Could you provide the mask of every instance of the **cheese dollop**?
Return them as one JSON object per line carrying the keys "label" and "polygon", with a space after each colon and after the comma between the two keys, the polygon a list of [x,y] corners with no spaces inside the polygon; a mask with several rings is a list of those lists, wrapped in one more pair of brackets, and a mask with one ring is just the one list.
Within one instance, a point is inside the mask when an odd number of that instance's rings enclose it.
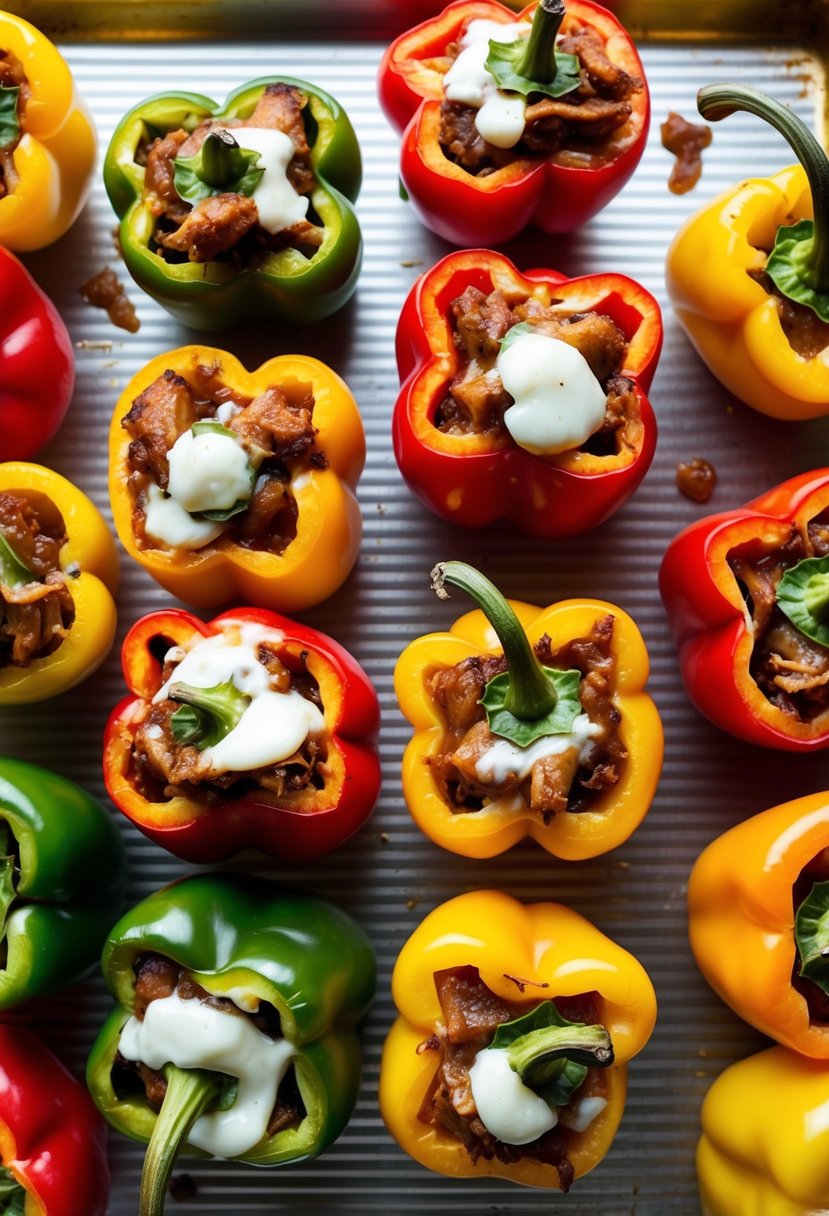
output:
{"label": "cheese dollop", "polygon": [[470,22],[460,42],[461,51],[443,78],[444,93],[447,100],[466,104],[478,109],[474,124],[480,135],[492,145],[502,148],[511,148],[520,141],[525,123],[525,98],[519,94],[499,89],[493,76],[485,67],[490,40],[505,44],[510,44],[528,35],[531,27],[527,22],[501,23],[479,18]]}
{"label": "cheese dollop", "polygon": [[591,722],[587,714],[582,713],[575,718],[568,733],[543,736],[526,747],[521,747],[504,738],[495,737],[494,741],[478,758],[475,765],[476,775],[481,783],[500,785],[513,775],[519,780],[526,778],[539,760],[547,756],[561,754],[573,748],[577,749],[580,762],[586,759],[595,739],[603,733],[603,728],[598,724]]}
{"label": "cheese dollop", "polygon": [[306,218],[309,204],[309,197],[298,194],[287,177],[287,168],[295,152],[294,144],[288,135],[276,129],[252,127],[234,127],[228,131],[242,149],[258,152],[260,159],[254,167],[264,169],[264,173],[250,195],[256,203],[260,225],[269,232],[275,234]]}
{"label": "cheese dollop", "polygon": [[169,469],[168,493],[188,512],[221,511],[230,509],[241,499],[249,499],[251,492],[251,467],[247,451],[237,437],[210,430],[196,434],[190,429],[181,434],[167,454]]}
{"label": "cheese dollop", "polygon": [[471,1092],[480,1118],[487,1130],[498,1139],[507,1144],[520,1145],[531,1142],[556,1126],[558,1119],[557,1112],[524,1083],[510,1065],[506,1050],[497,1048],[487,1048],[479,1051],[469,1072]]}
{"label": "cheese dollop", "polygon": [[172,549],[195,550],[202,548],[221,535],[226,525],[222,522],[196,518],[185,510],[176,499],[167,495],[154,482],[150,482],[144,493],[144,505],[145,513],[144,530],[149,537]]}

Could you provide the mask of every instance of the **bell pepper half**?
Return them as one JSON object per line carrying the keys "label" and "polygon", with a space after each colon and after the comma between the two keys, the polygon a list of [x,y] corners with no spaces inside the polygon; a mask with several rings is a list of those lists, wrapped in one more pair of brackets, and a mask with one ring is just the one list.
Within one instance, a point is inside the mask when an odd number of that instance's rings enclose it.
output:
{"label": "bell pepper half", "polygon": [[[616,606],[596,600],[568,600],[542,608],[517,601],[504,601],[490,582],[460,562],[449,562],[433,570],[433,586],[446,582],[460,587],[483,607],[459,618],[447,632],[424,635],[409,644],[399,658],[393,679],[400,708],[415,730],[402,759],[403,792],[410,812],[423,833],[442,847],[465,856],[483,858],[498,855],[529,836],[547,851],[569,861],[597,856],[625,842],[647,814],[661,771],[663,744],[662,724],[652,699],[643,691],[648,675],[648,655],[636,624]],[[513,781],[508,793],[485,796],[485,786],[479,788],[480,810],[452,804],[451,783],[440,778],[437,769],[451,739],[450,724],[435,689],[435,678],[465,662],[477,667],[506,657],[508,670],[490,680],[479,703],[487,707],[491,746],[512,740],[520,747],[514,760],[521,761],[521,748],[549,736],[567,734],[576,715],[584,715],[580,672],[553,671],[537,662],[531,647],[547,637],[551,652],[577,639],[589,640],[597,626],[601,631],[612,617],[612,638],[608,647],[613,668],[610,712],[621,746],[608,766],[614,779],[602,788],[594,783],[583,806],[571,811],[563,807],[542,813],[534,809],[524,786]],[[505,680],[514,713],[498,721],[495,688]],[[553,720],[559,709],[568,713],[569,724]],[[610,731],[595,724],[587,728],[600,737]],[[574,789],[580,767],[574,762],[571,775]],[[568,738],[560,750],[579,746]],[[550,676],[557,687],[550,693]]]}
{"label": "bell pepper half", "polygon": [[[109,652],[115,635],[116,611],[113,597],[118,583],[118,560],[114,540],[99,510],[76,486],[54,471],[30,462],[0,463],[0,706],[41,701],[70,689],[93,673]],[[52,571],[44,574],[34,567],[41,563],[33,555],[38,527],[42,534],[36,545],[41,547],[47,534],[57,555]],[[61,619],[54,618],[48,602],[54,594],[61,599]],[[32,635],[44,644],[31,653],[27,639]],[[39,618],[31,627],[31,613]]]}
{"label": "bell pepper half", "polygon": [[[109,490],[114,523],[123,547],[160,585],[180,599],[201,608],[219,606],[239,597],[263,607],[292,612],[317,604],[341,587],[357,559],[363,524],[355,491],[365,460],[365,435],[357,404],[342,379],[325,364],[307,355],[277,355],[251,373],[228,351],[193,344],[155,357],[133,377],[120,397],[112,417],[109,441]],[[136,530],[136,504],[130,460],[132,438],[123,421],[144,392],[161,377],[179,377],[197,386],[200,369],[207,371],[223,393],[250,401],[274,386],[289,397],[313,395],[314,446],[310,458],[302,454],[285,460],[290,479],[290,494],[296,507],[295,531],[280,552],[265,543],[245,543],[233,529],[198,549],[153,544],[153,538],[140,539]],[[261,527],[266,539],[270,520],[266,517]],[[201,395],[196,386],[189,395]]]}
{"label": "bell pepper half", "polygon": [[[313,859],[339,846],[361,826],[373,809],[380,787],[380,770],[376,747],[379,718],[378,698],[367,676],[352,656],[330,637],[273,613],[246,607],[226,612],[207,623],[181,610],[156,611],[138,620],[124,639],[121,662],[130,695],[112,711],[105,732],[103,765],[107,792],[120,811],[151,839],[179,857],[195,862],[218,862],[250,846],[287,861]],[[153,699],[164,683],[162,662],[171,647],[191,648],[206,639],[224,638],[236,641],[244,629],[270,632],[271,644],[291,678],[309,678],[317,684],[323,720],[324,755],[313,779],[293,789],[289,780],[281,792],[259,787],[221,795],[215,787],[194,784],[178,787],[168,796],[161,774],[150,789],[140,781],[134,739],[153,709]],[[197,712],[209,712],[206,700],[191,700]]]}
{"label": "bell pepper half", "polygon": [[[573,535],[595,527],[616,511],[637,488],[652,461],[656,440],[656,422],[647,394],[663,342],[660,309],[654,298],[636,283],[620,274],[594,275],[569,280],[554,270],[533,270],[522,274],[504,255],[484,249],[451,253],[415,282],[402,309],[397,331],[397,359],[402,385],[393,416],[393,441],[398,464],[408,485],[431,510],[446,520],[470,527],[484,527],[503,517],[524,533],[551,539]],[[524,449],[507,433],[448,434],[436,426],[436,415],[456,376],[464,370],[465,359],[454,340],[450,306],[470,286],[486,294],[499,291],[511,305],[526,299],[546,308],[562,303],[562,315],[592,312],[608,318],[625,334],[626,348],[620,375],[630,379],[635,397],[635,415],[627,418],[613,453],[599,455],[580,448],[545,457]]]}
{"label": "bell pepper half", "polygon": [[84,1086],[73,1077],[40,1039],[22,1026],[0,1025],[0,1203],[4,1212],[29,1216],[105,1216],[111,1183],[106,1152],[106,1125],[98,1114]]}
{"label": "bell pepper half", "polygon": [[242,1008],[266,1022],[270,1039],[287,1039],[295,1088],[293,1115],[241,1153],[214,1152],[259,1166],[277,1166],[311,1159],[330,1145],[345,1128],[359,1093],[361,1054],[355,1028],[374,996],[375,968],[373,949],[359,925],[333,905],[313,895],[285,892],[263,878],[216,874],[188,877],[153,894],[129,911],[114,927],[103,951],[102,966],[107,983],[118,1004],[100,1031],[88,1061],[87,1079],[93,1100],[108,1122],[124,1135],[149,1145],[142,1179],[141,1216],[155,1216],[163,1211],[165,1184],[178,1151],[196,1152],[187,1139],[198,1116],[218,1103],[221,1110],[246,1101],[242,1078],[237,1091],[217,1090],[217,1082],[229,1064],[208,1024],[192,1034],[193,1058],[204,1058],[204,1065],[180,1063],[176,1051],[163,1068],[164,1093],[149,1100],[142,1087],[124,1085],[123,1030],[134,1014],[143,1021],[163,991],[146,992],[142,982],[142,965],[148,957],[174,968],[165,986],[184,997],[183,981],[199,986],[201,997],[224,998],[222,1013],[208,1012],[252,1033]]}
{"label": "bell pepper half", "polygon": [[567,0],[564,33],[580,28],[593,31],[610,62],[643,85],[629,96],[630,114],[622,127],[570,154],[567,149],[550,153],[518,155],[490,171],[477,175],[448,157],[441,143],[441,107],[444,97],[444,78],[452,62],[450,51],[470,22],[482,20],[505,24],[531,21],[537,10],[549,9],[549,21],[561,24],[562,6],[554,3],[530,4],[517,14],[494,0],[457,0],[439,14],[394,39],[380,63],[378,82],[380,103],[389,121],[403,135],[399,177],[420,220],[436,234],[461,247],[501,245],[530,225],[549,233],[570,232],[585,223],[610,202],[633,173],[643,153],[650,121],[650,103],[639,56],[627,33],[612,14],[590,0]]}
{"label": "bell pepper half", "polygon": [[[383,1048],[379,1087],[381,1113],[393,1137],[410,1156],[430,1169],[451,1177],[500,1177],[531,1186],[558,1187],[582,1176],[601,1161],[613,1140],[624,1110],[628,1061],[646,1045],[656,1020],[656,999],[650,980],[638,961],[574,911],[557,903],[524,904],[498,891],[474,891],[454,898],[431,911],[404,945],[393,971],[392,990],[398,1014]],[[470,997],[484,996],[478,1007],[483,1024],[494,1003],[506,1005],[491,1020],[501,1022],[508,1008],[520,1016],[551,1000],[571,1011],[588,996],[612,1046],[613,1064],[603,1067],[605,1105],[583,1131],[568,1130],[562,1122],[553,1134],[563,1138],[560,1165],[518,1151],[514,1158],[480,1155],[476,1160],[447,1126],[426,1119],[426,1103],[433,1091],[441,1039],[448,1032],[449,1042],[468,1040],[473,1036],[447,1016],[439,989],[445,976],[455,983],[462,1022],[464,987]],[[556,1053],[544,1042],[551,1074],[555,1074]],[[457,1105],[470,1114],[459,1093]],[[489,992],[478,991],[479,980]]]}
{"label": "bell pepper half", "polygon": [[829,1134],[824,1116],[829,1096],[829,1067],[778,1046],[760,1052],[727,1068],[710,1087],[702,1106],[702,1134],[697,1147],[697,1171],[703,1216],[810,1216],[829,1207],[829,1173],[827,1169]]}
{"label": "bell pepper half", "polygon": [[74,783],[43,768],[16,760],[0,757],[0,944],[4,961],[0,973],[0,1011],[30,998],[48,993],[72,981],[95,962],[120,901],[125,872],[125,856],[120,836],[112,819],[92,797]]}
{"label": "bell pepper half", "polygon": [[34,25],[6,10],[0,13],[0,127],[0,246],[20,252],[36,250],[53,243],[69,229],[85,202],[95,163],[98,139],[91,118],[76,91],[69,67],[55,46]]}
{"label": "bell pepper half", "polygon": [[[316,86],[290,77],[261,77],[232,91],[222,106],[202,95],[174,91],[154,96],[134,106],[120,122],[110,142],[104,162],[104,184],[120,221],[120,245],[126,266],[141,288],[181,321],[196,330],[219,330],[246,322],[312,322],[328,316],[344,305],[355,290],[362,254],[362,239],[353,204],[359,192],[362,171],[359,145],[348,117],[334,98]],[[248,119],[268,86],[278,84],[294,86],[307,101],[303,120],[315,182],[309,198],[311,211],[322,233],[321,245],[307,253],[291,246],[259,256],[240,267],[234,260],[171,261],[164,258],[157,240],[157,199],[145,190],[144,148],[155,139],[177,130],[193,131],[203,120],[232,121]]]}
{"label": "bell pepper half", "polygon": [[759,496],[743,508],[704,517],[685,529],[669,545],[661,566],[659,584],[678,652],[681,673],[687,693],[697,709],[723,730],[750,743],[790,751],[813,751],[829,746],[829,710],[821,694],[829,664],[826,645],[806,636],[794,621],[783,617],[781,593],[793,577],[808,573],[814,554],[827,552],[820,516],[829,506],[829,469],[800,474]]}

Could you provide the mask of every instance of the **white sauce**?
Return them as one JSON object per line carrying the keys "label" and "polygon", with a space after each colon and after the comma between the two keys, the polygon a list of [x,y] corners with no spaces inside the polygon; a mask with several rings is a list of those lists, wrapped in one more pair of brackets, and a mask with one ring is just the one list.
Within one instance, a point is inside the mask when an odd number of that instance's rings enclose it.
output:
{"label": "white sauce", "polygon": [[263,168],[264,172],[251,196],[256,203],[259,215],[259,222],[269,233],[277,233],[306,218],[309,202],[308,198],[296,192],[287,177],[286,170],[295,152],[294,144],[288,135],[276,129],[249,127],[237,127],[229,131],[240,147],[245,150],[258,152],[261,156],[254,168]]}
{"label": "white sauce", "polygon": [[251,494],[251,473],[248,453],[239,438],[209,430],[196,434],[190,429],[180,435],[173,446],[167,453],[169,472],[168,492],[187,513],[230,509],[241,499],[248,500]]}
{"label": "white sauce", "polygon": [[176,499],[168,496],[153,482],[149,482],[145,492],[145,531],[149,537],[172,549],[198,550],[222,534],[226,524],[219,521],[196,519],[184,509]]}
{"label": "white sauce", "polygon": [[469,1073],[471,1091],[480,1118],[489,1132],[504,1143],[518,1145],[529,1143],[557,1125],[558,1114],[540,1097],[525,1085],[510,1065],[506,1050],[488,1047],[478,1053]]}
{"label": "white sauce", "polygon": [[526,22],[500,23],[488,20],[472,20],[460,42],[462,49],[443,79],[444,95],[449,100],[466,104],[477,109],[475,125],[480,135],[492,145],[502,148],[510,148],[519,142],[524,128],[526,99],[519,94],[499,89],[494,78],[484,66],[489,53],[489,40],[510,44],[528,35],[531,27]]}
{"label": "white sauce", "polygon": [[516,402],[505,411],[504,422],[517,445],[535,454],[547,455],[576,449],[601,427],[606,410],[606,395],[581,352],[561,340],[540,333],[521,335],[497,356],[496,367],[505,389]]}
{"label": "white sauce", "polygon": [[132,1016],[122,1031],[119,1048],[125,1059],[142,1062],[153,1069],[160,1069],[169,1062],[183,1069],[205,1068],[239,1078],[237,1097],[229,1109],[207,1113],[196,1120],[188,1136],[191,1145],[215,1156],[236,1157],[249,1151],[265,1136],[280,1084],[296,1048],[289,1040],[271,1040],[255,1027],[249,1019],[205,1004],[197,999],[183,1000],[177,992],[149,1003],[143,1022]]}
{"label": "white sauce", "polygon": [[234,401],[230,400],[220,404],[215,411],[215,420],[223,425],[227,426],[230,422],[235,417],[242,411],[243,407]]}
{"label": "white sauce", "polygon": [[482,753],[475,765],[476,774],[481,783],[500,785],[513,775],[522,780],[529,775],[535,763],[546,756],[560,754],[573,748],[578,749],[580,761],[586,758],[595,738],[603,734],[603,728],[598,724],[592,723],[587,714],[582,713],[575,718],[569,733],[541,737],[527,747],[520,747],[506,739],[495,737],[493,744]]}
{"label": "white sauce", "polygon": [[590,1125],[607,1106],[607,1099],[600,1096],[584,1097],[578,1102],[573,1110],[561,1114],[559,1120],[562,1125],[580,1133],[586,1131]]}

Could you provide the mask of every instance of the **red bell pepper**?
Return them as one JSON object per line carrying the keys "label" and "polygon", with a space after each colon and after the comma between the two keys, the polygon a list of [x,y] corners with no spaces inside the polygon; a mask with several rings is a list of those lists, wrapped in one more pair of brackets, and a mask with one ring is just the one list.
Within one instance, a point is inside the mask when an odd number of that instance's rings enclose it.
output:
{"label": "red bell pepper", "polygon": [[[393,416],[394,451],[401,471],[410,488],[436,515],[466,527],[482,527],[504,518],[527,534],[548,538],[572,536],[596,526],[617,510],[637,488],[652,461],[656,440],[656,421],[646,394],[655,370],[662,343],[661,311],[655,299],[636,282],[618,274],[593,275],[569,280],[554,270],[542,269],[520,273],[504,255],[483,249],[451,253],[416,281],[402,309],[397,331],[397,359],[402,385]],[[618,452],[601,456],[579,449],[552,456],[536,455],[519,446],[510,436],[447,434],[434,424],[435,415],[463,361],[454,339],[449,306],[469,285],[487,294],[500,289],[511,303],[530,297],[542,305],[561,300],[564,313],[592,311],[609,316],[625,335],[628,344],[620,374],[632,380],[637,414],[627,420]]]}
{"label": "red bell pepper", "polygon": [[42,1042],[29,1031],[19,1026],[0,1025],[0,1210],[23,1213],[28,1216],[105,1216],[110,1182],[106,1153],[106,1124],[98,1114],[85,1088],[73,1078]]}
{"label": "red bell pepper", "polygon": [[[795,476],[738,509],[703,517],[679,534],[668,547],[660,570],[660,588],[678,650],[681,673],[688,695],[697,708],[722,730],[751,743],[786,751],[815,751],[829,746],[829,695],[826,691],[829,651],[788,617],[786,583],[809,580],[820,593],[829,564],[829,530],[819,518],[829,507],[829,468]],[[818,626],[826,608],[819,596],[814,615]]]}
{"label": "red bell pepper", "polygon": [[451,64],[446,50],[461,37],[468,21],[484,19],[504,24],[531,20],[538,5],[534,2],[517,14],[494,0],[456,0],[439,15],[407,31],[390,44],[380,64],[378,83],[380,104],[392,125],[403,134],[400,177],[416,212],[424,224],[446,240],[462,246],[501,244],[531,225],[551,234],[574,231],[607,205],[632,175],[644,151],[650,120],[650,102],[640,59],[628,34],[612,14],[590,0],[567,0],[564,30],[585,26],[598,34],[611,61],[644,85],[629,97],[633,110],[622,128],[574,157],[563,151],[539,157],[519,156],[493,171],[477,177],[445,156],[440,143],[440,110],[444,95],[443,78]]}
{"label": "red bell pepper", "polygon": [[30,458],[51,438],[61,424],[70,403],[74,386],[75,369],[72,343],[68,332],[55,307],[19,260],[7,249],[0,247],[0,460],[16,460]]}
{"label": "red bell pepper", "polygon": [[[173,609],[150,613],[135,623],[124,639],[121,664],[131,694],[114,709],[107,724],[104,742],[104,779],[111,800],[145,835],[181,859],[200,863],[221,861],[251,847],[287,861],[307,861],[338,847],[360,827],[372,811],[380,788],[380,769],[376,745],[379,722],[378,698],[368,677],[351,655],[330,637],[269,611],[245,607],[227,611],[206,624],[188,612]],[[276,631],[273,646],[292,679],[316,681],[324,719],[324,756],[313,781],[300,788],[265,789],[246,778],[243,793],[228,789],[225,795],[214,785],[179,783],[171,795],[164,792],[164,778],[146,779],[146,764],[136,757],[136,736],[153,709],[153,698],[163,685],[164,654],[173,646],[187,649],[218,634],[238,639],[240,625]],[[169,712],[171,701],[187,702],[177,694],[165,702]]]}

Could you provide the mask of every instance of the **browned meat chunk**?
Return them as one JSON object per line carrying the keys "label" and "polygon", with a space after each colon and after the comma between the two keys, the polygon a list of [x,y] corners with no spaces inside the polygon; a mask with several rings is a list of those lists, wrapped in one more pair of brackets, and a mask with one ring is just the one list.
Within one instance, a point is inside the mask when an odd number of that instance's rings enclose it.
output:
{"label": "browned meat chunk", "polygon": [[149,474],[162,489],[166,489],[169,481],[169,469],[167,454],[178,438],[198,420],[199,413],[188,381],[173,371],[168,369],[136,398],[130,410],[122,420],[122,424],[132,438],[129,451],[130,466],[134,471]]}
{"label": "browned meat chunk", "polygon": [[562,753],[541,758],[534,764],[531,775],[530,798],[530,808],[539,814],[545,823],[549,822],[555,813],[566,811],[569,798],[569,793],[579,768],[579,757],[577,748],[571,748]]}
{"label": "browned meat chunk", "polygon": [[443,711],[450,731],[454,734],[463,733],[475,722],[481,720],[485,714],[480,702],[486,682],[505,668],[503,661],[486,656],[473,656],[450,668],[435,673],[431,681],[431,691],[436,703]]}
{"label": "browned meat chunk", "polygon": [[275,476],[262,475],[257,481],[249,504],[242,516],[242,522],[238,525],[241,537],[252,538],[272,533],[276,519],[293,500],[290,491],[290,484],[286,479]]}
{"label": "browned meat chunk", "polygon": [[515,1007],[497,996],[481,979],[476,967],[467,966],[436,972],[434,978],[438,999],[441,1007],[447,1038],[454,1044],[464,1043],[483,1034],[493,1034],[498,1025],[515,1017]]}
{"label": "browned meat chunk", "polygon": [[671,111],[660,127],[663,147],[676,156],[668,182],[669,190],[676,194],[683,194],[691,190],[699,180],[702,170],[702,151],[711,144],[712,138],[711,128],[704,124],[693,124],[688,122],[675,112]]}
{"label": "browned meat chunk", "polygon": [[250,405],[232,419],[229,425],[243,440],[248,447],[264,449],[283,461],[298,457],[308,452],[314,441],[315,431],[312,421],[313,397],[310,407],[305,403],[296,405],[290,402],[283,391],[277,387],[271,387],[252,401]]}
{"label": "browned meat chunk", "polygon": [[288,135],[291,139],[297,154],[301,156],[307,155],[310,151],[302,112],[308,100],[294,87],[282,82],[267,85],[258,101],[254,110],[245,123],[246,126],[277,129]]}
{"label": "browned meat chunk", "polygon": [[494,291],[486,295],[476,287],[468,286],[462,295],[451,303],[450,312],[455,321],[455,343],[471,364],[474,360],[486,366],[490,366],[498,355],[501,341],[515,322],[509,305],[501,291]]}
{"label": "browned meat chunk", "polygon": [[626,101],[605,100],[599,97],[591,97],[579,103],[560,98],[545,97],[526,108],[523,144],[533,152],[548,153],[563,147],[568,137],[573,133],[583,140],[597,141],[605,139],[625,124],[632,113],[632,105]]}
{"label": "browned meat chunk", "polygon": [[562,54],[573,54],[577,56],[591,86],[603,96],[614,98],[623,98],[641,90],[644,84],[640,78],[631,76],[608,58],[604,43],[597,33],[589,28],[584,27],[568,33],[558,41],[557,48]]}
{"label": "browned meat chunk", "polygon": [[496,737],[492,735],[486,721],[477,721],[467,732],[456,749],[451,753],[450,762],[459,775],[467,793],[479,796],[505,796],[517,790],[522,780],[518,773],[512,772],[498,781],[494,776],[481,777],[478,772],[478,764],[487,751],[496,743]]}
{"label": "browned meat chunk", "polygon": [[467,105],[444,101],[441,106],[440,143],[448,158],[474,174],[484,166],[492,165],[497,150],[487,143],[478,132],[475,123],[478,111]]}
{"label": "browned meat chunk", "polygon": [[152,1001],[170,996],[176,989],[181,969],[178,964],[160,955],[150,954],[140,958],[136,965],[135,1002],[135,1015],[139,1020],[143,1020],[147,1007]]}
{"label": "browned meat chunk", "polygon": [[624,334],[610,317],[591,312],[584,314],[573,314],[567,318],[552,314],[535,322],[539,331],[566,343],[579,351],[585,359],[597,380],[604,385],[618,370],[628,348]]}
{"label": "browned meat chunk", "polygon": [[33,660],[52,654],[67,637],[75,616],[74,602],[65,577],[59,566],[60,552],[67,539],[64,521],[54,505],[42,496],[36,496],[36,502],[21,494],[3,491],[0,495],[0,535],[18,560],[31,574],[31,580],[20,583],[11,577],[6,584],[0,574],[0,669],[6,666],[28,667]]}
{"label": "browned meat chunk", "polygon": [[211,261],[232,249],[258,222],[258,209],[253,199],[238,193],[226,193],[202,200],[189,212],[178,229],[170,234],[157,233],[157,240],[166,248],[187,254],[190,261],[199,263]]}
{"label": "browned meat chunk", "polygon": [[154,197],[150,202],[151,207],[156,214],[163,214],[176,224],[180,224],[190,210],[190,204],[183,202],[176,191],[174,183],[174,159],[181,154],[181,149],[187,138],[187,133],[180,129],[155,140],[148,148],[144,182],[145,193]]}

